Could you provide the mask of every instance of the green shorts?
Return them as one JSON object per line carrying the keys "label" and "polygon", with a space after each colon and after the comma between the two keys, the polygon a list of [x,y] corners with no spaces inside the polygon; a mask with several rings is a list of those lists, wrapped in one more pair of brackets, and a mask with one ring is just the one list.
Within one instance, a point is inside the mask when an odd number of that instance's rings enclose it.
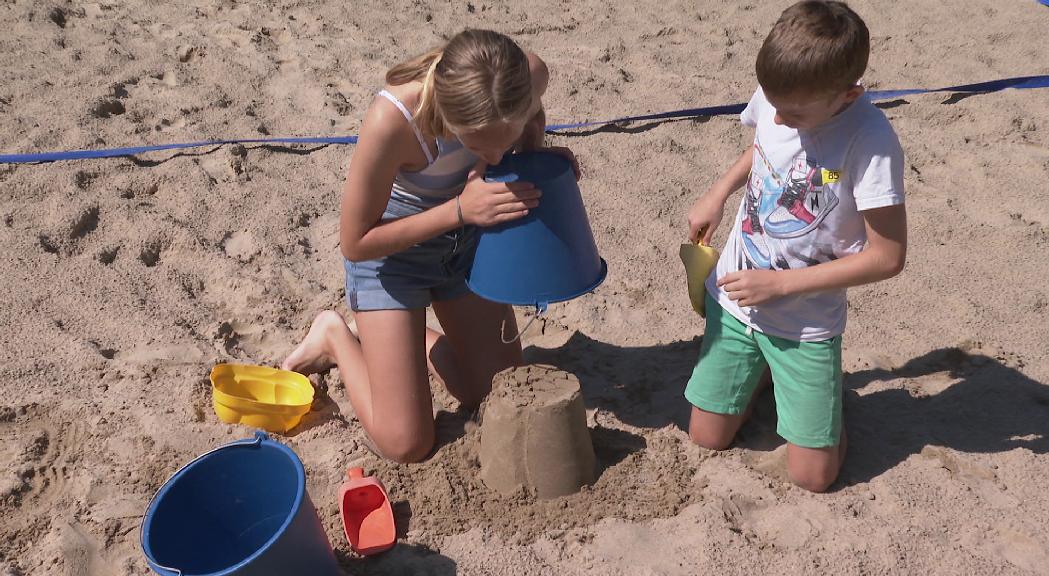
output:
{"label": "green shorts", "polygon": [[706,298],[706,328],[698,361],[685,390],[686,399],[700,409],[713,413],[738,415],[744,412],[766,367],[771,369],[778,422],[777,433],[789,442],[801,447],[820,448],[838,445],[840,440],[842,412],[841,336],[822,341],[804,342],[767,335],[749,328],[726,311],[708,294]]}

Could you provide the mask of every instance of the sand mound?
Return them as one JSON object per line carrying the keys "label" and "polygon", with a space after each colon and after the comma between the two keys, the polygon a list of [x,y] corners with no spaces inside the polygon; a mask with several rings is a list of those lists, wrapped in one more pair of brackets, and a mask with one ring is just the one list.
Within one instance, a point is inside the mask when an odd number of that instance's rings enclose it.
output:
{"label": "sand mound", "polygon": [[574,493],[594,480],[594,455],[578,379],[551,366],[536,365],[506,370],[495,377],[492,393],[485,403],[480,444],[481,478],[487,486],[504,494],[511,494],[519,490],[534,490],[540,498],[546,499]]}

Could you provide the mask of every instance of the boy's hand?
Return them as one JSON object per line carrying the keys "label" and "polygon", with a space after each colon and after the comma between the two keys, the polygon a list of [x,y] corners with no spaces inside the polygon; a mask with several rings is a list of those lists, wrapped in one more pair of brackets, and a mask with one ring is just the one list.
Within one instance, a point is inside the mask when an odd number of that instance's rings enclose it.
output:
{"label": "boy's hand", "polygon": [[741,306],[754,306],[785,296],[782,280],[782,275],[775,271],[769,270],[743,270],[727,274],[717,280],[717,285],[722,288],[731,299]]}
{"label": "boy's hand", "polygon": [[747,148],[741,154],[732,167],[713,184],[704,195],[695,202],[688,213],[689,239],[694,242],[700,241],[708,246],[711,242],[715,231],[723,217],[725,203],[731,194],[746,183],[751,170],[753,153],[752,148]]}
{"label": "boy's hand", "polygon": [[701,241],[704,245],[709,245],[712,239],[715,230],[723,218],[725,200],[725,196],[712,189],[697,200],[690,209],[687,217],[689,229],[689,239],[693,242]]}

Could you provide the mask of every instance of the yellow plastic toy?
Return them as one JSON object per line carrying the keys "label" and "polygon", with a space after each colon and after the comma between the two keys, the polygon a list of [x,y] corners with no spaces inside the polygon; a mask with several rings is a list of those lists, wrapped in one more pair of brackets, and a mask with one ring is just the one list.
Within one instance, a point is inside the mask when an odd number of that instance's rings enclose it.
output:
{"label": "yellow plastic toy", "polygon": [[214,410],[221,421],[233,424],[239,423],[273,432],[286,432],[295,427],[309,410],[313,402],[314,390],[309,379],[298,373],[261,366],[234,364],[219,364],[213,368],[210,377],[212,385]]}
{"label": "yellow plastic toy", "polygon": [[685,243],[680,246],[680,257],[685,267],[689,297],[693,308],[700,316],[705,318],[705,281],[716,264],[719,258],[719,250],[701,243]]}

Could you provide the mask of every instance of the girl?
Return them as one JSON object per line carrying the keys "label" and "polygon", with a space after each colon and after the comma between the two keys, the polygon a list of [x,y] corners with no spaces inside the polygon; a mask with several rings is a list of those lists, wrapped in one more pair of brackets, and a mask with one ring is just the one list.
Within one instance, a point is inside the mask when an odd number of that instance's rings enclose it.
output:
{"label": "girl", "polygon": [[[509,150],[540,148],[546,122],[541,100],[548,81],[548,69],[537,56],[523,51],[508,37],[491,31],[465,30],[443,46],[392,68],[386,75],[386,85],[367,111],[351,163],[341,203],[340,240],[346,273],[346,295],[360,335],[355,335],[335,310],[318,314],[303,342],[284,361],[282,368],[308,374],[338,366],[356,414],[378,453],[397,462],[420,461],[432,450],[435,434],[428,369],[465,408],[476,408],[490,391],[495,373],[523,363],[520,342],[503,343],[517,331],[511,307],[487,301],[471,293],[464,281],[476,242],[476,228],[521,218],[538,204],[541,192],[528,182],[488,183],[482,178],[487,164],[497,164]],[[426,327],[425,309],[432,304],[444,334]],[[569,150],[560,148],[558,152],[575,162]]]}

